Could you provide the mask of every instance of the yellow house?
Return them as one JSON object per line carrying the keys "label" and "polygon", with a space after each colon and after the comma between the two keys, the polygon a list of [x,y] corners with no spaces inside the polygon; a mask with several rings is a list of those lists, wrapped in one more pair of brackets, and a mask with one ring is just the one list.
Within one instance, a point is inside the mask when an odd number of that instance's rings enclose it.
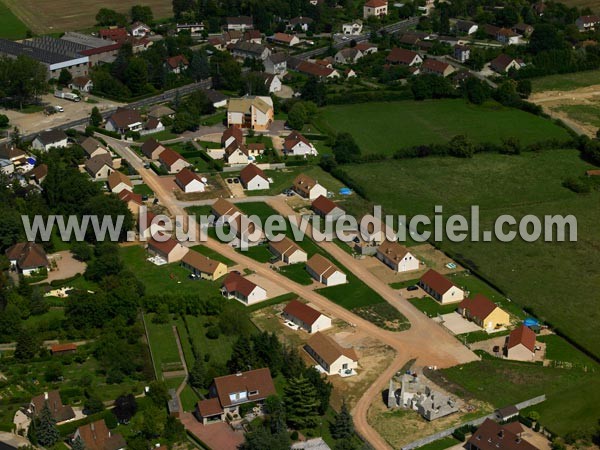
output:
{"label": "yellow house", "polygon": [[484,329],[489,331],[510,325],[510,315],[500,308],[489,299],[482,294],[478,294],[474,297],[465,299],[458,305],[458,312]]}
{"label": "yellow house", "polygon": [[227,266],[221,262],[213,260],[191,249],[182,259],[182,266],[192,271],[196,275],[203,279],[213,281],[218,279],[227,274]]}

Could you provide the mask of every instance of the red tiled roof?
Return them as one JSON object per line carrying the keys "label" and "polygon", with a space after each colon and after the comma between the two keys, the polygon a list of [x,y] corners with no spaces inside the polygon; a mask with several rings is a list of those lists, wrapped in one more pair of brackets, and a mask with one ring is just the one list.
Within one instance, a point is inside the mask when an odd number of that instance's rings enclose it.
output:
{"label": "red tiled roof", "polygon": [[239,128],[232,126],[230,126],[223,132],[221,140],[221,144],[224,145],[227,140],[231,137],[233,137],[235,141],[239,144],[243,144],[243,131]]}
{"label": "red tiled roof", "polygon": [[254,164],[249,164],[241,170],[239,177],[243,184],[247,184],[253,179],[257,176],[259,176],[266,180],[267,180],[267,177],[263,171]]}
{"label": "red tiled roof", "polygon": [[75,344],[71,343],[66,343],[64,344],[58,344],[52,345],[50,349],[53,354],[57,353],[75,351],[77,350],[77,346]]}
{"label": "red tiled roof", "polygon": [[317,354],[330,366],[342,356],[345,356],[354,361],[358,361],[358,357],[353,348],[345,348],[341,346],[331,337],[320,332],[316,332],[307,342],[306,345],[308,346]]}
{"label": "red tiled roof", "polygon": [[80,54],[86,56],[90,56],[105,53],[116,51],[120,49],[122,45],[122,43],[116,43],[100,47],[87,49],[80,52]]}
{"label": "red tiled roof", "polygon": [[387,6],[388,2],[385,0],[368,0],[365,4],[365,6],[372,8],[376,8],[380,7]]}
{"label": "red tiled roof", "polygon": [[155,239],[155,237],[163,236],[161,233],[157,233],[157,235],[153,236],[148,242],[148,247],[156,250],[166,255],[170,254],[173,249],[180,243],[172,238],[167,239],[166,241],[161,238],[160,240]]}
{"label": "red tiled roof", "polygon": [[511,429],[497,423],[490,419],[486,419],[480,427],[476,430],[467,443],[481,450],[537,450],[537,448],[511,431]]}
{"label": "red tiled roof", "polygon": [[285,138],[284,143],[284,147],[285,149],[290,150],[296,145],[300,142],[302,142],[306,144],[306,145],[310,145],[310,143],[302,134],[297,131],[293,131]]}
{"label": "red tiled roof", "polygon": [[386,58],[386,61],[393,63],[399,63],[408,65],[412,63],[415,58],[419,56],[416,52],[401,48],[395,47],[390,52]]}
{"label": "red tiled roof", "polygon": [[250,295],[257,285],[242,276],[236,272],[230,272],[222,284],[227,292],[238,292],[246,297]]}
{"label": "red tiled roof", "polygon": [[126,444],[124,439],[121,434],[113,434],[108,428],[103,418],[92,423],[80,426],[77,430],[84,444],[86,449],[93,450],[117,450],[125,447]]}
{"label": "red tiled roof", "polygon": [[9,247],[6,251],[7,258],[10,260],[16,260],[19,268],[24,269],[34,269],[40,267],[45,267],[49,265],[44,249],[38,244],[34,242],[21,242]]}
{"label": "red tiled roof", "polygon": [[159,155],[159,160],[165,164],[169,168],[179,160],[185,160],[180,154],[169,148],[164,149]]}
{"label": "red tiled roof", "polygon": [[194,250],[191,250],[183,257],[182,262],[198,270],[203,273],[214,274],[217,269],[222,263],[211,259],[209,257],[205,256]]}
{"label": "red tiled roof", "polygon": [[201,181],[197,174],[193,172],[188,168],[183,168],[180,172],[176,174],[175,178],[182,186],[186,186],[192,182],[193,181]]}
{"label": "red tiled roof", "polygon": [[273,35],[272,39],[279,42],[291,43],[291,42],[295,36],[285,33],[278,32]]}
{"label": "red tiled roof", "polygon": [[166,59],[167,64],[173,69],[176,69],[181,66],[188,66],[189,64],[188,60],[187,59],[184,55],[177,55]]}
{"label": "red tiled roof", "polygon": [[118,108],[116,112],[111,116],[110,115],[110,120],[116,124],[118,128],[125,128],[130,125],[135,123],[142,122],[141,116],[139,112],[135,110],[126,108]]}
{"label": "red tiled roof", "polygon": [[289,303],[288,303],[283,311],[283,313],[297,318],[307,325],[312,325],[322,314],[318,311],[307,305],[297,300],[293,300]]}
{"label": "red tiled roof", "polygon": [[33,405],[35,415],[39,414],[47,403],[53,417],[57,422],[61,422],[75,418],[74,410],[69,405],[63,405],[58,389],[53,391],[50,391],[32,398],[31,402]]}
{"label": "red tiled roof", "polygon": [[445,294],[448,290],[455,286],[452,282],[442,275],[436,271],[432,269],[430,269],[421,277],[420,281],[426,285],[434,291],[441,295]]}
{"label": "red tiled roof", "polygon": [[[262,368],[240,373],[215,378],[213,383],[215,387],[220,404],[224,407],[230,406],[235,403],[230,399],[230,394],[245,392],[248,393],[247,401],[254,401],[264,399],[277,393],[269,369],[267,368]],[[254,391],[256,394],[249,394]]]}
{"label": "red tiled roof", "polygon": [[314,211],[322,212],[325,215],[327,215],[337,207],[338,209],[340,207],[326,197],[322,195],[313,201],[311,206]]}
{"label": "red tiled roof", "polygon": [[214,398],[206,399],[198,402],[197,405],[198,412],[201,417],[209,417],[221,414],[224,412],[222,407],[218,398]]}
{"label": "red tiled roof", "polygon": [[329,68],[313,63],[306,61],[302,61],[297,65],[296,70],[311,75],[318,77],[327,77],[333,73],[334,69]]}
{"label": "red tiled roof", "polygon": [[536,336],[535,332],[525,325],[522,325],[510,332],[507,342],[507,348],[510,349],[522,343],[526,348],[532,352],[535,350]]}
{"label": "red tiled roof", "polygon": [[464,300],[459,304],[459,308],[468,310],[471,317],[474,317],[482,321],[486,319],[497,307],[490,299],[481,294],[477,294],[472,298],[468,298]]}
{"label": "red tiled roof", "polygon": [[133,201],[133,202],[138,204],[139,205],[143,205],[143,201],[142,196],[141,194],[137,194],[127,189],[123,189],[123,190],[119,192],[118,197],[121,201],[126,202]]}
{"label": "red tiled roof", "polygon": [[316,253],[307,261],[306,266],[312,270],[315,273],[323,278],[327,278],[334,274],[337,271],[341,272],[339,268],[326,258],[320,254]]}
{"label": "red tiled roof", "polygon": [[453,67],[449,64],[441,61],[429,58],[424,61],[422,65],[422,69],[425,69],[429,71],[437,73],[442,74],[450,67]]}
{"label": "red tiled roof", "polygon": [[111,28],[107,29],[101,29],[99,32],[99,36],[104,39],[108,39],[115,40],[120,38],[124,38],[128,36],[128,31],[124,28]]}

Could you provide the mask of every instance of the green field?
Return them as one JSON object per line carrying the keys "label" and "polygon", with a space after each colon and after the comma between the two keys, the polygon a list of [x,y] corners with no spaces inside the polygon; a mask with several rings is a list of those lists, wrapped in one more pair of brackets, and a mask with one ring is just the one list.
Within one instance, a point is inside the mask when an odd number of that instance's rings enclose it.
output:
{"label": "green field", "polygon": [[568,139],[568,133],[562,128],[543,118],[518,110],[501,106],[495,102],[480,106],[472,105],[461,99],[431,101],[415,102],[410,101],[369,103],[326,107],[320,113],[316,122],[326,130],[351,133],[364,154],[384,154],[391,155],[400,149],[418,145],[448,142],[453,136],[463,134],[477,142],[486,142],[499,143],[502,137],[516,136],[524,144],[551,139]]}
{"label": "green field", "polygon": [[514,241],[510,243],[465,241],[461,243],[441,242],[440,247],[490,280],[518,305],[531,307],[538,317],[550,323],[595,354],[600,356],[600,330],[596,325],[600,319],[600,310],[595,302],[600,281],[600,228],[599,192],[583,195],[575,194],[560,185],[565,177],[582,175],[590,166],[581,160],[575,150],[551,150],[539,153],[525,153],[519,156],[506,156],[495,154],[481,154],[469,160],[450,158],[426,158],[349,166],[344,169],[365,189],[370,199],[381,204],[387,213],[410,215],[420,213],[433,216],[433,205],[443,205],[443,216],[460,213],[470,217],[470,205],[480,205],[481,230],[492,229],[494,219],[502,214],[511,214],[518,219],[527,214],[533,214],[539,217],[548,214],[575,214],[578,224],[578,242],[555,243]]}
{"label": "green field", "polygon": [[[597,102],[593,104],[567,105],[551,109],[561,112],[566,113],[568,117],[577,122],[588,124],[596,127],[600,127],[600,103]],[[598,81],[600,84],[600,79]]]}
{"label": "green field", "polygon": [[134,185],[134,193],[142,195],[146,195],[151,196],[153,195],[153,191],[145,184],[137,184],[139,185]]}
{"label": "green field", "polygon": [[600,70],[591,70],[593,71],[588,71],[564,74],[551,75],[532,79],[532,84],[533,92],[538,92],[554,90],[559,91],[566,91],[597,84],[600,84]]}
{"label": "green field", "polygon": [[27,28],[25,24],[19,20],[7,6],[2,2],[0,2],[0,38],[12,40],[21,39],[25,38],[27,33]]}
{"label": "green field", "polygon": [[173,324],[170,322],[162,324],[152,322],[155,314],[148,314],[145,316],[146,326],[148,330],[149,342],[154,362],[155,370],[160,380],[162,371],[178,370],[182,370],[181,363],[173,330]]}

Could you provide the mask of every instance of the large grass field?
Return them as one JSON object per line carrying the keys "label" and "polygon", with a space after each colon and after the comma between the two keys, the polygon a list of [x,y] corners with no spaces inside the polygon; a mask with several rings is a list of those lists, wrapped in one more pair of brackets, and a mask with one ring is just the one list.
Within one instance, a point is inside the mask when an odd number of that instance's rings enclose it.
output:
{"label": "large grass field", "polygon": [[533,92],[538,92],[554,90],[557,91],[563,91],[572,90],[592,85],[600,84],[600,70],[592,70],[590,71],[578,72],[574,73],[551,75],[532,79],[532,84]]}
{"label": "large grass field", "polygon": [[0,38],[15,40],[13,39],[21,39],[26,37],[27,28],[25,24],[19,20],[7,6],[4,2],[0,2]]}
{"label": "large grass field", "polygon": [[[100,4],[91,0],[61,0],[52,2],[36,0],[4,0],[5,3],[19,19],[37,34],[86,29],[95,26],[95,15],[101,7],[112,9],[122,13],[128,13],[133,5],[140,4],[138,0],[107,0]],[[155,19],[164,18],[172,16],[172,7],[171,2],[160,0],[149,0],[142,3],[152,8]]]}
{"label": "large grass field", "polygon": [[410,101],[368,103],[325,107],[320,113],[316,121],[323,128],[339,132],[348,132],[352,134],[364,154],[393,154],[399,149],[418,145],[447,142],[455,135],[463,134],[478,142],[488,142],[499,143],[502,137],[515,136],[524,144],[555,138],[564,140],[569,136],[564,129],[543,118],[511,108],[507,108],[493,102],[480,106],[472,105],[461,99],[442,100],[418,102]]}
{"label": "large grass field", "polygon": [[155,370],[160,380],[162,371],[167,372],[173,370],[181,370],[182,368],[175,337],[173,330],[173,325],[170,321],[167,323],[154,323],[153,319],[155,315],[150,313],[146,317],[146,326],[148,330],[149,342],[154,362]]}
{"label": "large grass field", "polygon": [[[554,110],[565,113],[568,117],[576,122],[587,124],[597,127],[600,127],[600,102],[596,102],[590,104],[568,105],[552,108]],[[599,85],[600,83],[600,77],[599,79]]]}
{"label": "large grass field", "polygon": [[600,192],[578,195],[561,186],[562,180],[569,176],[581,176],[590,166],[581,160],[575,150],[549,150],[541,153],[526,153],[519,156],[506,156],[495,154],[482,154],[468,160],[449,158],[427,158],[348,166],[346,170],[365,190],[371,200],[382,205],[387,213],[412,215],[419,213],[433,216],[434,205],[443,205],[443,216],[460,213],[470,217],[470,205],[480,205],[481,230],[492,229],[492,223],[500,214],[513,214],[517,219],[527,214],[539,216],[547,214],[575,215],[578,222],[578,242],[556,243],[514,241],[510,243],[465,241],[461,243],[441,242],[440,247],[470,266],[501,289],[517,305],[531,307],[539,318],[545,320],[596,355],[600,355],[600,330],[597,326],[600,316],[600,310],[597,305],[597,292],[600,285],[600,229],[597,225],[600,221]]}

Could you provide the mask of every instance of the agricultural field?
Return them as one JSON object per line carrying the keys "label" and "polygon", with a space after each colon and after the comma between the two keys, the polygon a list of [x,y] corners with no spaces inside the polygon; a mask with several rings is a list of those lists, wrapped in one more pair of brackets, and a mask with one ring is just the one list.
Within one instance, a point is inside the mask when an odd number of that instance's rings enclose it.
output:
{"label": "agricultural field", "polygon": [[[600,70],[593,70],[574,73],[551,75],[532,79],[532,88],[534,93],[548,91],[568,91],[593,85],[600,84]],[[590,3],[595,1],[596,0],[591,0]]]}
{"label": "agricultural field", "polygon": [[583,104],[569,105],[559,106],[551,109],[563,113],[575,122],[590,125],[593,127],[600,128],[600,101]]}
{"label": "agricultural field", "polygon": [[[39,34],[86,29],[95,26],[95,15],[100,7],[112,9],[122,13],[127,13],[133,5],[140,3],[133,0],[120,1],[116,0],[107,0],[101,4],[88,0],[77,0],[73,1],[65,0],[53,2],[34,0],[4,0],[7,7],[29,28],[35,33]],[[155,19],[166,18],[172,15],[172,3],[161,0],[150,0],[143,3],[152,8]]]}
{"label": "agricultural field", "polygon": [[[481,230],[492,229],[494,219],[502,214],[511,214],[518,219],[530,213],[540,217],[547,214],[574,215],[577,219],[579,233],[577,242],[549,243],[541,241],[528,243],[518,239],[510,243],[490,242],[439,242],[440,248],[490,281],[518,306],[531,308],[537,317],[547,322],[596,355],[600,355],[600,331],[596,325],[600,317],[600,311],[595,303],[600,282],[600,253],[596,250],[600,244],[600,210],[597,206],[600,199],[600,192],[596,191],[586,195],[576,194],[560,185],[566,177],[582,175],[590,166],[580,159],[577,150],[549,150],[538,153],[525,153],[518,156],[505,156],[497,154],[482,154],[468,160],[449,158],[426,158],[349,166],[345,169],[355,181],[362,185],[371,201],[382,205],[386,213],[414,215],[419,213],[433,216],[434,205],[443,205],[444,217],[460,213],[469,218],[471,205],[480,205]],[[396,180],[403,180],[401,190]]]}
{"label": "agricultural field", "polygon": [[494,102],[489,102],[481,106],[472,105],[461,99],[451,99],[417,102],[411,101],[385,102],[332,106],[324,108],[316,119],[316,124],[328,132],[351,132],[364,154],[380,154],[393,155],[398,149],[419,145],[448,142],[453,136],[463,134],[477,142],[499,143],[502,137],[516,137],[524,144],[551,139],[565,139],[569,137],[567,131],[545,119],[516,109],[504,107]]}
{"label": "agricultural field", "polygon": [[4,2],[0,2],[0,38],[8,39],[12,40],[25,38],[27,33],[27,28],[25,24],[19,20],[7,6]]}

